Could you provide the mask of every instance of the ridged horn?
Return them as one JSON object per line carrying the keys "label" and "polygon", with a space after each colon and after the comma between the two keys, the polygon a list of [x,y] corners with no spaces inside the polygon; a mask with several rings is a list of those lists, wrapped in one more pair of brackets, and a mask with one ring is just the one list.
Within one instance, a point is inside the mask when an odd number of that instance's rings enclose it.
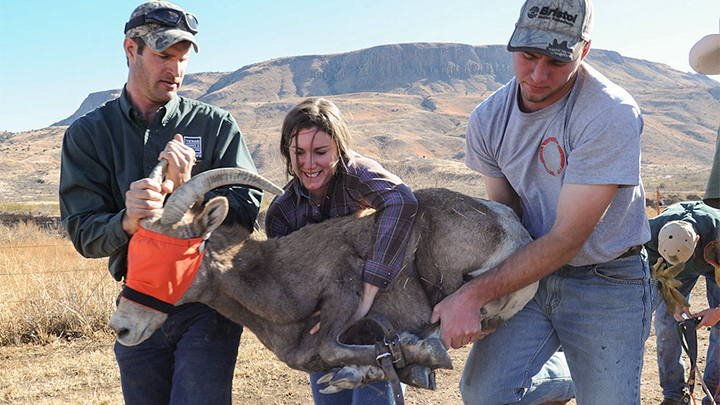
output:
{"label": "ridged horn", "polygon": [[153,169],[149,177],[154,180],[161,184],[166,174],[167,170],[168,161],[166,159],[162,159]]}
{"label": "ridged horn", "polygon": [[172,194],[164,206],[161,223],[165,225],[171,225],[180,221],[191,205],[203,197],[205,193],[218,187],[235,184],[239,184],[257,187],[276,195],[282,195],[284,190],[258,174],[238,168],[219,168],[206,171],[195,176],[176,190]]}

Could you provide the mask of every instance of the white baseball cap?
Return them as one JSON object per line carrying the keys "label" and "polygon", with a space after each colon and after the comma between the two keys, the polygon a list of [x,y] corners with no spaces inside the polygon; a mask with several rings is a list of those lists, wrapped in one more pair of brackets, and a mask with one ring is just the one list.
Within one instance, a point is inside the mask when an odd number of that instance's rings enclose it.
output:
{"label": "white baseball cap", "polygon": [[701,74],[708,75],[720,74],[720,34],[710,34],[699,40],[691,49],[689,53],[689,62],[692,68],[697,72]]}
{"label": "white baseball cap", "polygon": [[674,220],[666,223],[661,229],[658,235],[658,248],[659,252],[666,261],[671,264],[675,264],[688,261],[693,256],[697,242],[699,238],[692,225],[687,222],[678,220]]}

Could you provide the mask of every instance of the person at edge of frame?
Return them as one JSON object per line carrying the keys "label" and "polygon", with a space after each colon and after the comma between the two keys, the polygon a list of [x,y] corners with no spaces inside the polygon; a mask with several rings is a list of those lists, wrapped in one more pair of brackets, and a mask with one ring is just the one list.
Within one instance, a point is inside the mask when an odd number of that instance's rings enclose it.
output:
{"label": "person at edge of frame", "polygon": [[[704,206],[699,203],[682,203],[678,206],[671,205],[658,216],[650,220],[652,226],[657,221],[669,218],[680,220],[684,217],[702,226],[697,231],[693,225],[691,231],[698,239],[695,243],[698,247],[693,247],[690,259],[682,260],[687,268],[675,278],[683,283],[677,290],[688,300],[692,290],[701,274],[705,275],[708,309],[691,314],[688,307],[680,307],[675,314],[669,314],[665,303],[659,303],[655,317],[655,327],[657,339],[657,352],[660,384],[663,390],[664,399],[660,405],[680,405],[683,398],[682,390],[685,385],[685,368],[681,356],[680,342],[675,329],[675,321],[683,321],[682,315],[701,319],[696,328],[710,327],[711,331],[703,379],[711,392],[717,392],[720,369],[718,362],[718,340],[720,336],[720,326],[716,323],[720,317],[720,290],[717,283],[717,276],[713,277],[719,270],[710,271],[710,266],[713,259],[704,254],[708,244],[715,240],[720,240],[716,215],[703,215],[702,211],[715,212],[720,208],[720,127],[718,127],[714,157],[703,200]],[[709,34],[700,39],[689,51],[689,63],[697,73],[708,75],[720,74],[720,34]],[[659,257],[649,246],[653,241],[646,243],[651,263]],[[710,398],[704,397],[702,403],[706,405],[711,403]],[[699,207],[696,220],[695,207]],[[716,256],[714,264],[720,263]],[[695,238],[691,235],[688,239],[691,241]],[[695,251],[702,246],[702,251]],[[720,399],[715,395],[716,402]],[[711,235],[714,228],[715,235]]]}

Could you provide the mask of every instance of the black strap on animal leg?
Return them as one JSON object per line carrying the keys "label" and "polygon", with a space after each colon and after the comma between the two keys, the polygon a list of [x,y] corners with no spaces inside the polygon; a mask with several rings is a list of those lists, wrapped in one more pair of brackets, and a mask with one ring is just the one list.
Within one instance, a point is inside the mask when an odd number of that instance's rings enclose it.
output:
{"label": "black strap on animal leg", "polygon": [[389,353],[393,364],[397,368],[403,368],[407,365],[400,346],[400,339],[394,328],[388,319],[380,314],[373,314],[362,318],[344,333],[340,341],[347,344],[371,344],[380,343],[384,351]]}
{"label": "black strap on animal leg", "polygon": [[389,379],[393,393],[394,401],[395,405],[404,405],[404,396],[401,385],[389,352],[384,349],[381,342],[376,342],[376,353],[380,351],[385,351],[377,355],[376,359],[386,375]]}
{"label": "black strap on animal leg", "polygon": [[376,359],[379,365],[383,370],[391,385],[393,392],[394,400],[396,405],[404,405],[404,397],[398,375],[397,374],[395,368],[404,368],[406,364],[400,345],[399,337],[389,320],[381,314],[373,314],[365,317],[360,320],[347,331],[344,335],[343,341],[348,343],[363,344],[374,342],[376,350]]}
{"label": "black strap on animal leg", "polygon": [[[686,404],[690,404],[691,399],[695,403],[693,395],[696,377],[700,374],[697,368],[697,338],[696,327],[702,318],[689,318],[681,322],[676,322],[676,329],[683,349],[688,356],[691,364],[690,370],[684,391],[684,395],[681,399],[681,403]],[[702,389],[713,405],[717,404],[703,380],[699,378]]]}

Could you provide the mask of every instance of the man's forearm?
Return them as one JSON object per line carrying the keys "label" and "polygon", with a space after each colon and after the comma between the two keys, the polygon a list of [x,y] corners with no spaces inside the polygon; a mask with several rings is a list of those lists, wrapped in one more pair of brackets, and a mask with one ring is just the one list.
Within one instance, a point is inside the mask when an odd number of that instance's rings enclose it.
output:
{"label": "man's forearm", "polygon": [[467,283],[466,288],[470,288],[481,306],[500,297],[518,290],[542,278],[569,262],[581,249],[582,243],[575,241],[559,239],[551,232],[523,247],[493,269],[482,274]]}

